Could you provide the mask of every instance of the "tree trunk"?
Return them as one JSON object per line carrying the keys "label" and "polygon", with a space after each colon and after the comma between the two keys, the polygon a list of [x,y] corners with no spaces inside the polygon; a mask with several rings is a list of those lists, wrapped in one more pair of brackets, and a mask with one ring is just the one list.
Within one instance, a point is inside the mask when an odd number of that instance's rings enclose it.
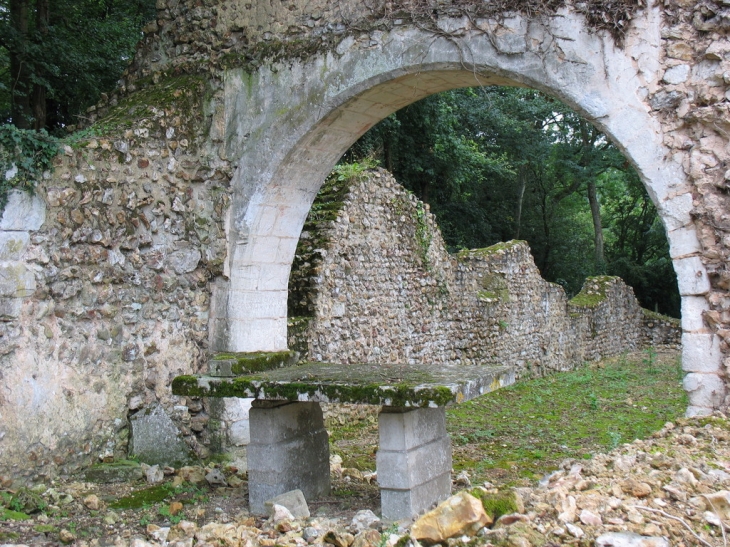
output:
{"label": "tree trunk", "polygon": [[[46,88],[38,84],[34,84],[31,102],[33,117],[33,128],[38,131],[46,127],[46,123],[47,108],[46,101]],[[36,7],[36,28],[42,40],[44,40],[48,32],[49,18],[49,0],[37,0]]]}
{"label": "tree trunk", "polygon": [[595,180],[591,179],[588,183],[588,197],[593,221],[594,233],[594,253],[597,273],[604,274],[606,269],[604,250],[604,242],[602,230],[602,225],[600,213],[600,207]]}
{"label": "tree trunk", "polygon": [[29,0],[10,0],[10,21],[14,32],[9,49],[11,84],[11,116],[13,124],[20,129],[30,129],[33,116],[30,105],[30,97],[32,86],[30,79],[30,72],[25,56],[28,38],[29,26]]}
{"label": "tree trunk", "polygon": [[521,220],[523,205],[525,191],[527,178],[525,174],[525,170],[524,166],[521,166],[519,172],[519,183],[520,183],[518,200],[516,214],[516,224],[514,238],[512,239],[519,239],[520,235],[521,227]]}

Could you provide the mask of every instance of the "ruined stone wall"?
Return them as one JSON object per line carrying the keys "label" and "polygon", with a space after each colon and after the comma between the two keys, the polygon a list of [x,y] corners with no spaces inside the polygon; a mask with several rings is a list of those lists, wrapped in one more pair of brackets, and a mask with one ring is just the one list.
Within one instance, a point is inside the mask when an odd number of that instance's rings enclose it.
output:
{"label": "ruined stone wall", "polygon": [[[730,158],[730,42],[727,35],[730,30],[730,10],[724,2],[708,1],[672,0],[665,3],[665,25],[662,31],[666,68],[660,87],[649,99],[649,103],[665,129],[665,144],[680,161],[691,183],[691,214],[701,247],[698,258],[706,268],[710,280],[697,276],[698,289],[691,294],[686,293],[682,301],[684,368],[688,373],[685,379],[685,387],[690,393],[691,405],[725,408],[730,402],[726,397],[729,393],[724,385],[730,363],[730,271],[727,266],[730,255],[730,200],[728,194]],[[699,347],[706,348],[705,359],[691,358],[691,352]],[[680,269],[677,275],[691,277],[694,272]]]}
{"label": "ruined stone wall", "polygon": [[[602,277],[589,279],[578,297],[569,302],[562,288],[542,279],[525,242],[512,242],[449,256],[429,208],[403,189],[387,172],[380,170],[362,174],[349,183],[349,191],[327,192],[313,205],[313,213],[341,208],[325,223],[311,222],[305,225],[290,282],[290,306],[309,318],[292,319],[294,324],[306,323],[290,330],[290,345],[306,351],[305,359],[349,363],[498,363],[516,366],[519,376],[544,374],[551,371],[571,369],[582,362],[636,348],[651,332],[631,289],[616,278]],[[675,321],[673,334],[680,332]],[[335,182],[341,188],[347,182]]]}
{"label": "ruined stone wall", "polygon": [[[170,398],[169,377],[204,367],[209,333],[217,328],[217,350],[260,349],[261,341],[277,340],[284,324],[286,273],[304,211],[337,155],[374,121],[422,95],[452,87],[488,83],[531,84],[575,106],[616,139],[647,184],[666,227],[682,295],[683,358],[691,415],[726,406],[730,333],[730,230],[728,194],[730,79],[729,10],[721,0],[649,0],[644,8],[630,9],[623,18],[624,40],[615,40],[579,9],[613,2],[543,2],[551,9],[532,11],[533,2],[368,1],[246,2],[219,0],[158,1],[158,11],[118,89],[87,114],[90,127],[59,160],[58,171],[39,183],[38,200],[20,215],[17,201],[4,213],[0,249],[4,279],[0,286],[0,470],[15,475],[71,470],[124,447],[128,408],[159,402],[180,419],[183,432],[205,431],[206,411],[197,403]],[[424,356],[429,344],[456,359],[472,359],[479,340],[508,341],[510,329],[533,329],[509,318],[507,305],[453,289],[468,278],[477,292],[500,292],[497,278],[480,288],[466,270],[481,271],[483,258],[468,259],[454,266],[420,254],[418,242],[409,273],[430,265],[424,286],[401,280],[387,288],[393,295],[412,295],[417,311],[388,302],[394,316],[407,318],[398,329],[424,340],[406,356]],[[463,299],[461,308],[490,325],[480,337],[457,337],[458,345],[440,330],[459,333],[465,316],[446,315],[442,301],[447,296]],[[352,346],[368,359],[392,351],[380,330],[353,323],[358,336]],[[550,337],[515,360],[546,362],[570,346]],[[541,286],[534,297],[548,310],[564,305],[554,287]],[[362,289],[373,291],[380,280],[367,277]],[[587,322],[580,332],[590,336],[601,331]],[[343,301],[331,295],[330,310],[339,312]],[[491,17],[477,10],[497,8]]]}
{"label": "ruined stone wall", "polygon": [[88,137],[64,146],[53,173],[39,183],[33,198],[19,192],[12,194],[0,224],[0,360],[0,473],[16,478],[73,471],[107,457],[127,457],[128,413],[160,404],[176,418],[196,455],[208,455],[207,438],[194,435],[195,425],[208,419],[200,403],[189,408],[170,393],[170,382],[176,375],[204,370],[207,359],[209,317],[211,312],[211,285],[223,272],[226,250],[225,217],[230,201],[227,165],[206,163],[199,142],[200,127],[182,106],[198,103],[197,88],[188,81],[169,91],[174,99],[162,107],[144,105],[148,116],[137,118],[132,128],[111,131],[113,138]]}

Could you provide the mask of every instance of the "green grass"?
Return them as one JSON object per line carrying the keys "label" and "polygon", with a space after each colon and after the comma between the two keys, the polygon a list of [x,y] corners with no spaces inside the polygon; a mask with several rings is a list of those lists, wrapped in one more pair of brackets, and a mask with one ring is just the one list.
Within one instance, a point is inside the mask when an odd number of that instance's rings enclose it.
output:
{"label": "green grass", "polygon": [[[682,417],[687,405],[686,395],[681,386],[682,377],[678,351],[643,351],[583,366],[579,370],[521,382],[447,409],[447,428],[452,440],[455,471],[468,470],[474,485],[486,480],[504,486],[525,484],[557,468],[565,458],[588,459],[593,453],[607,451],[634,439],[647,437],[666,422]],[[375,469],[375,445],[377,441],[377,425],[371,418],[330,427],[332,451],[342,456],[346,467],[351,466],[361,469]]]}
{"label": "green grass", "polygon": [[687,404],[686,396],[681,386],[681,376],[676,352],[658,354],[652,350],[648,361],[646,353],[638,353],[629,358],[625,356],[582,367],[575,371],[532,380],[527,380],[447,410],[447,427],[454,443],[454,467],[456,471],[466,469],[476,481],[488,480],[515,484],[536,478],[555,468],[566,458],[587,459],[595,452],[609,450],[638,438],[645,438],[668,422],[682,416]]}

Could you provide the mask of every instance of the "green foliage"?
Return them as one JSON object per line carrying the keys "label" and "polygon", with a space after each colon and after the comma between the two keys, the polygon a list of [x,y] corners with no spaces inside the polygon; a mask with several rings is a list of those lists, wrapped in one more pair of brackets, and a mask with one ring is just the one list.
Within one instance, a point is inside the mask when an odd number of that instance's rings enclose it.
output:
{"label": "green foliage", "polygon": [[339,163],[334,167],[330,177],[339,182],[346,182],[351,180],[362,173],[370,169],[377,167],[378,163],[371,158],[364,158],[359,161],[347,163]]}
{"label": "green foliage", "polygon": [[[682,416],[686,405],[686,395],[676,374],[676,362],[672,354],[654,354],[654,373],[642,366],[643,354],[632,354],[585,367],[573,372],[556,374],[547,377],[523,381],[447,410],[447,428],[454,438],[467,437],[469,444],[455,442],[454,461],[455,470],[468,469],[475,480],[508,474],[516,481],[520,476],[532,478],[555,468],[564,459],[590,457],[591,451],[610,449],[636,438],[644,438],[662,427],[664,423]],[[493,435],[479,437],[474,434],[488,428]],[[563,427],[567,423],[572,424],[570,428]]]}
{"label": "green foliage", "polygon": [[[27,33],[23,33],[10,19],[9,0],[0,0],[0,105],[0,120],[9,120],[12,102],[22,100],[33,92],[27,86],[36,85],[45,90],[48,119],[45,128],[52,129],[75,123],[86,108],[98,102],[102,92],[112,90],[134,55],[136,45],[142,36],[140,31],[143,24],[155,16],[155,4],[153,0],[55,0],[49,3],[48,25],[46,29],[38,28],[36,14],[38,0],[21,0],[29,12]],[[17,80],[11,72],[11,55],[21,61],[26,77]]]}
{"label": "green foliage", "polygon": [[426,220],[426,211],[423,202],[418,201],[416,204],[416,218],[414,219],[416,224],[416,239],[419,249],[419,253],[425,268],[430,270],[430,263],[428,253],[433,237],[431,229]]}
{"label": "green foliage", "polygon": [[[655,209],[635,171],[618,150],[603,134],[561,103],[533,89],[488,87],[453,90],[429,97],[391,115],[364,135],[344,156],[348,162],[364,157],[376,158],[395,175],[399,182],[431,206],[450,250],[478,248],[513,239],[527,239],[542,277],[562,285],[570,296],[578,293],[586,277],[607,274],[621,276],[633,289],[642,306],[675,316],[679,315],[679,297],[665,235]],[[596,220],[589,206],[589,186],[595,187],[600,211]],[[595,221],[600,223],[604,243],[602,255],[597,249]]]}
{"label": "green foliage", "polygon": [[[54,158],[58,155],[59,147],[58,140],[50,136],[44,131],[37,132],[29,130],[21,130],[9,124],[2,124],[0,128],[0,211],[6,205],[8,192],[13,188],[17,188],[32,192],[37,182],[46,171],[52,171]],[[7,178],[7,173],[15,173],[13,177]]]}
{"label": "green foliage", "polygon": [[168,506],[163,506],[158,509],[158,514],[168,519],[172,525],[179,523],[183,519],[183,515],[179,514],[175,515],[172,515]]}

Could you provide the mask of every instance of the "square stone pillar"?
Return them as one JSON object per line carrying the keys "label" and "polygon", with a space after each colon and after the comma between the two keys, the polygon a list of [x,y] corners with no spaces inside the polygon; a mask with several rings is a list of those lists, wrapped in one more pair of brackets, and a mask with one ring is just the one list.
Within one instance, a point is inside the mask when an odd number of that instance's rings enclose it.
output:
{"label": "square stone pillar", "polygon": [[450,495],[451,487],[452,450],[450,440],[446,432],[444,408],[408,408],[384,407],[379,414],[379,448],[376,461],[378,482],[381,490],[381,507],[383,520],[395,520],[408,519],[427,510]]}
{"label": "square stone pillar", "polygon": [[255,400],[249,412],[250,442],[248,449],[248,476],[250,511],[257,516],[266,514],[264,502],[280,494],[299,488],[308,501],[329,493],[330,485],[329,450],[328,437],[319,402],[284,402]]}

